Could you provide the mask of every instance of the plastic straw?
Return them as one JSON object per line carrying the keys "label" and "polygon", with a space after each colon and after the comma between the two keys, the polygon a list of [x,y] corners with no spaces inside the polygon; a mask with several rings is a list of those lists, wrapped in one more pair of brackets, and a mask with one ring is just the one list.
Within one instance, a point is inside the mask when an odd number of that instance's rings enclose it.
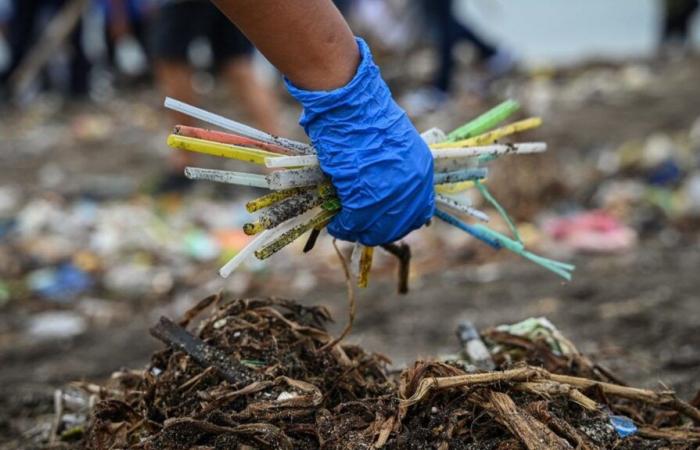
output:
{"label": "plastic straw", "polygon": [[481,179],[485,178],[488,174],[488,169],[484,168],[470,168],[451,172],[434,174],[434,184],[438,185],[442,184]]}
{"label": "plastic straw", "polygon": [[421,137],[426,144],[431,145],[440,143],[446,140],[447,136],[443,130],[434,127],[421,133]]}
{"label": "plastic straw", "polygon": [[495,208],[506,223],[510,230],[513,235],[518,242],[522,242],[520,235],[514,222],[510,216],[504,208],[500,204],[491,194],[485,185],[483,185],[478,179],[474,183],[484,198]]}
{"label": "plastic straw", "polygon": [[257,221],[253,223],[245,224],[243,229],[246,234],[255,234],[263,229],[270,229],[275,227],[283,222],[292,218],[321,204],[324,201],[317,191],[310,190],[288,198],[270,207],[263,211]]}
{"label": "plastic straw", "polygon": [[268,151],[215,142],[172,134],[167,138],[167,143],[170,147],[183,150],[243,161],[258,164],[264,164],[267,157],[272,157],[279,156],[274,153]]}
{"label": "plastic straw", "polygon": [[319,165],[318,158],[314,155],[304,155],[302,156],[271,157],[265,158],[264,162],[266,167],[271,168],[300,167],[317,166]]}
{"label": "plastic straw", "polygon": [[195,180],[205,180],[228,184],[232,184],[246,186],[264,188],[269,188],[269,184],[265,176],[241,172],[190,167],[186,167],[184,173],[187,178]]}
{"label": "plastic straw", "polygon": [[441,142],[430,145],[431,148],[463,147],[479,146],[491,144],[507,136],[539,127],[542,123],[542,119],[538,117],[534,117],[523,120],[501,127],[489,132],[467,139],[460,140],[452,142]]}
{"label": "plastic straw", "polygon": [[496,126],[517,111],[520,107],[519,103],[513,100],[507,100],[471,121],[448,134],[448,141],[455,141],[470,138],[485,133]]}
{"label": "plastic straw", "polygon": [[459,201],[455,199],[439,193],[436,193],[435,200],[440,204],[448,207],[452,209],[472,216],[484,222],[489,222],[490,219],[488,215],[481,211]]}
{"label": "plastic straw", "polygon": [[464,182],[445,184],[435,186],[435,190],[437,193],[448,194],[455,194],[469,189],[474,187],[474,181],[464,181]]}
{"label": "plastic straw", "polygon": [[335,215],[337,211],[331,211],[323,210],[308,221],[301,223],[293,227],[275,239],[272,240],[264,246],[255,252],[255,256],[259,259],[266,259],[291,243],[307,231],[311,230],[311,229],[327,222]]}
{"label": "plastic straw", "polygon": [[238,145],[240,146],[257,148],[275,153],[285,154],[288,155],[293,153],[290,150],[279,145],[271,144],[255,139],[231,133],[181,125],[177,125],[173,130],[173,134],[188,137],[226,144]]}
{"label": "plastic straw", "polygon": [[[471,157],[476,157],[484,155],[526,154],[544,152],[547,148],[546,143],[520,143],[516,144],[504,144],[484,146],[468,147],[451,147],[435,149],[431,150],[434,159],[453,159]],[[289,168],[318,167],[318,158],[314,155],[304,155],[302,156],[276,156],[265,158],[265,166],[273,168]]]}
{"label": "plastic straw", "polygon": [[246,209],[249,213],[253,213],[259,210],[270,206],[294,195],[307,191],[312,188],[309,187],[305,188],[294,188],[286,190],[272,192],[252,200],[246,203]]}
{"label": "plastic straw", "polygon": [[502,246],[499,241],[488,234],[473,226],[463,222],[450,214],[438,208],[435,211],[435,216],[448,223],[464,231],[494,248],[499,250]]}
{"label": "plastic straw", "polygon": [[367,288],[369,279],[369,274],[371,270],[373,259],[374,247],[362,246],[362,252],[359,263],[358,287],[363,288]]}
{"label": "plastic straw", "polygon": [[514,241],[506,236],[482,225],[478,225],[473,226],[482,233],[487,235],[499,242],[502,246],[515,253],[555,273],[568,281],[571,281],[571,273],[575,268],[575,266],[546,258],[527,251],[522,243]]}
{"label": "plastic straw", "polygon": [[435,159],[452,158],[477,157],[483,155],[527,154],[544,152],[547,148],[547,144],[542,142],[537,142],[533,143],[501,144],[494,145],[473,147],[456,147],[433,149],[432,154]]}
{"label": "plastic straw", "polygon": [[219,275],[224,278],[226,278],[248,258],[268,240],[273,233],[269,230],[265,230],[254,239],[223,266],[219,270]]}
{"label": "plastic straw", "polygon": [[310,167],[298,169],[276,171],[266,176],[270,189],[277,190],[281,190],[300,187],[311,186],[324,182],[328,179],[318,167]]}
{"label": "plastic straw", "polygon": [[307,154],[316,152],[310,145],[296,141],[274,136],[262,131],[196,107],[166,96],[164,106],[167,108],[195,118],[241,135],[262,141],[267,143],[279,145],[292,151],[299,154]]}

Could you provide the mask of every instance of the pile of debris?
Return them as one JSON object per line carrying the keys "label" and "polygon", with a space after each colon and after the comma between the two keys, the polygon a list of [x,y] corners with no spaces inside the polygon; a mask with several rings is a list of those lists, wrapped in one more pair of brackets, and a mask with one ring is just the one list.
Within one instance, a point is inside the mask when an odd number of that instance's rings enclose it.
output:
{"label": "pile of debris", "polygon": [[[284,448],[343,448],[587,449],[694,448],[700,441],[700,397],[690,404],[671,393],[628,387],[582,355],[544,319],[532,319],[513,326],[493,328],[480,335],[470,328],[460,330],[464,353],[444,361],[419,361],[400,373],[388,371],[386,358],[353,345],[337,344],[323,327],[331,318],[323,307],[304,307],[291,301],[270,299],[226,300],[217,295],[204,299],[177,323],[164,318],[150,332],[169,347],[155,354],[146,370],[116,372],[106,387],[82,383],[56,394],[55,448],[79,445],[87,449],[128,448],[157,449]],[[190,327],[197,315],[212,306],[210,316]],[[478,370],[486,364],[494,370]]]}

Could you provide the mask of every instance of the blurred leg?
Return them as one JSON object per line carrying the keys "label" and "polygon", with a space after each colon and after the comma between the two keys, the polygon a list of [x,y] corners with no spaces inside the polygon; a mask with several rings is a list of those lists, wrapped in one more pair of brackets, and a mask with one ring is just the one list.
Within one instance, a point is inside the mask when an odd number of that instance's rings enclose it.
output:
{"label": "blurred leg", "polygon": [[[153,58],[154,71],[157,84],[163,95],[172,97],[191,104],[197,104],[198,100],[193,88],[191,80],[193,71],[188,62],[187,51],[190,43],[197,35],[197,28],[201,20],[201,7],[199,2],[175,2],[162,7],[153,18],[150,28],[151,47],[150,52]],[[192,154],[184,151],[172,151],[169,163],[173,174],[180,174],[184,167],[193,163],[194,159]],[[197,125],[195,120],[182,114],[169,111],[173,124]]]}
{"label": "blurred leg", "polygon": [[83,20],[78,22],[75,30],[71,33],[70,40],[71,51],[70,60],[70,94],[76,96],[84,96],[88,94],[89,86],[89,77],[91,64],[84,50],[82,42],[83,32]]}
{"label": "blurred leg", "polygon": [[[157,83],[164,96],[169,96],[193,105],[197,103],[197,99],[191,83],[192,70],[186,61],[160,60],[155,62],[155,71]],[[193,158],[191,153],[183,151],[173,151],[170,161],[171,168],[176,171],[180,171],[186,166],[192,164]],[[169,111],[174,123],[186,125],[196,125],[196,121],[190,117],[173,111]]]}
{"label": "blurred leg", "polygon": [[36,20],[41,8],[41,2],[38,0],[13,0],[11,5],[12,9],[12,14],[9,25],[7,38],[11,53],[10,58],[10,62],[5,72],[1,75],[0,79],[4,84],[12,73],[19,65],[29,49],[32,42],[34,42],[34,33],[36,24]]}
{"label": "blurred leg", "polygon": [[215,60],[221,64],[220,68],[234,94],[238,96],[242,105],[256,126],[272,134],[279,134],[278,112],[279,108],[278,100],[272,90],[259,79],[253,67],[253,56],[254,48],[248,40],[213,4],[209,4],[209,30],[208,37],[210,41]]}
{"label": "blurred leg", "polygon": [[234,93],[238,95],[243,106],[257,127],[272,134],[276,135],[280,133],[278,116],[279,102],[274,92],[260,80],[255,72],[251,57],[243,56],[232,60],[223,69]]}

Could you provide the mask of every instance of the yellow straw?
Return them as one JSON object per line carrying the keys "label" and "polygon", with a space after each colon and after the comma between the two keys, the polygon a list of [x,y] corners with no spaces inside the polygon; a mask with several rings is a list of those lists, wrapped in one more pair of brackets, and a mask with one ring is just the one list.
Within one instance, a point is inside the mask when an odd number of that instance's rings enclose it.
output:
{"label": "yellow straw", "polygon": [[360,259],[359,266],[358,287],[362,288],[366,288],[368,285],[369,272],[370,272],[372,265],[374,247],[363,247],[362,252]]}
{"label": "yellow straw", "polygon": [[447,142],[430,145],[430,148],[435,149],[445,148],[466,147],[479,146],[491,144],[506,136],[539,127],[542,123],[542,119],[538,117],[533,117],[510,124],[472,138],[462,140],[453,142]]}
{"label": "yellow straw", "polygon": [[232,159],[263,165],[265,164],[265,158],[270,157],[278,157],[281,155],[262,150],[215,142],[194,138],[170,134],[166,142],[170,147],[178,149]]}
{"label": "yellow straw", "polygon": [[474,181],[464,181],[462,182],[452,183],[439,185],[435,186],[435,192],[443,194],[452,194],[461,192],[474,187]]}

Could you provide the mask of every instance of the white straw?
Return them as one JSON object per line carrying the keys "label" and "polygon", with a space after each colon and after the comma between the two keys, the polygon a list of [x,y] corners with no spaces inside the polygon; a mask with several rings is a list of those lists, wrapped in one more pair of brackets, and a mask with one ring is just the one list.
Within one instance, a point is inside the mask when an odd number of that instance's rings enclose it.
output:
{"label": "white straw", "polygon": [[516,154],[527,154],[544,152],[547,148],[547,143],[529,143],[507,144],[472,147],[443,148],[442,149],[431,149],[434,159],[445,159],[460,158],[472,156],[491,155]]}
{"label": "white straw", "polygon": [[269,188],[275,190],[280,190],[299,187],[311,186],[326,181],[327,178],[322,171],[315,167],[306,167],[306,168],[286,170],[282,170],[273,172],[266,177],[269,184]]}
{"label": "white straw", "polygon": [[302,156],[292,156],[270,157],[265,157],[265,166],[269,168],[303,167],[316,166],[319,164],[316,155],[304,155]]}
{"label": "white straw", "polygon": [[270,134],[227,118],[196,107],[172,98],[166,97],[164,104],[166,108],[173,110],[238,134],[247,137],[272,144],[276,144],[298,153],[305,154],[314,153],[315,151],[310,145],[280,137],[276,137]]}
{"label": "white straw", "polygon": [[[505,144],[471,147],[463,147],[432,149],[433,159],[453,159],[486,155],[523,154],[539,153],[546,151],[547,147],[546,143],[523,143],[519,144]],[[309,167],[318,166],[318,158],[314,155],[303,155],[301,156],[286,156],[265,158],[265,165],[268,167],[280,168],[299,167]]]}
{"label": "white straw", "polygon": [[436,193],[435,198],[438,203],[448,207],[452,209],[472,216],[484,222],[489,222],[490,218],[487,214],[467,204],[465,204],[455,199],[440,193]]}
{"label": "white straw", "polygon": [[242,262],[268,243],[273,241],[296,226],[306,223],[315,217],[323,208],[317,207],[306,212],[287,221],[272,229],[263,231],[236,255],[219,270],[220,277],[227,278]]}
{"label": "white straw", "polygon": [[264,230],[259,234],[245,247],[223,266],[219,270],[220,277],[226,278],[243,262],[257,250],[265,244],[269,240],[272,230]]}
{"label": "white straw", "polygon": [[186,167],[184,173],[187,178],[195,180],[205,180],[228,184],[265,188],[269,188],[269,183],[264,175],[252,174],[248,173],[192,167]]}

